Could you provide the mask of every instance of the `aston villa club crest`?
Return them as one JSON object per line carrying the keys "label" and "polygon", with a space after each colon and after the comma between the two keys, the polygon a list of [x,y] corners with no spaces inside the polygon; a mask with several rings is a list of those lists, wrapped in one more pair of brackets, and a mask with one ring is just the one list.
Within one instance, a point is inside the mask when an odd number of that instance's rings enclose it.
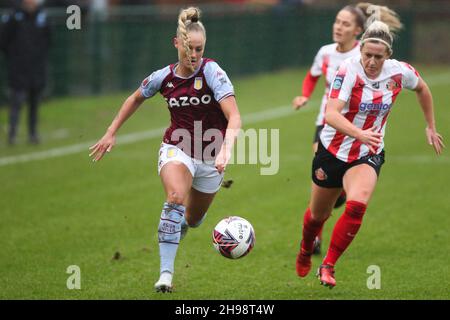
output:
{"label": "aston villa club crest", "polygon": [[155,73],[152,73],[151,75],[146,78],[142,81],[141,85],[143,88],[147,87],[147,86],[150,82],[151,80],[152,82]]}
{"label": "aston villa club crest", "polygon": [[144,89],[148,84],[149,82],[149,78],[145,78],[147,79],[144,79],[141,85]]}
{"label": "aston villa club crest", "polygon": [[202,77],[196,77],[194,83],[194,89],[198,90],[202,89],[203,85],[203,81]]}
{"label": "aston villa club crest", "polygon": [[167,158],[172,158],[176,156],[177,154],[177,149],[175,148],[169,148],[167,152]]}

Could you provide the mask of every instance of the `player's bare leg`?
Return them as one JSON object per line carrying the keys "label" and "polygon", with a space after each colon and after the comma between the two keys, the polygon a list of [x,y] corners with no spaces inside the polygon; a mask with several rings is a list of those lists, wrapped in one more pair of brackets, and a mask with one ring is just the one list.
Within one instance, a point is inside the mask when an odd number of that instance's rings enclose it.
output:
{"label": "player's bare leg", "polygon": [[311,256],[313,252],[314,240],[322,228],[325,222],[331,214],[335,202],[341,192],[341,188],[325,188],[318,186],[314,183],[312,183],[312,190],[310,203],[308,208],[305,213],[304,218],[302,235],[302,239],[299,252],[296,261],[296,268],[297,274],[301,277],[305,277],[309,272],[311,268]]}
{"label": "player's bare leg", "polygon": [[201,192],[193,188],[192,187],[185,201],[186,210],[185,214],[186,224],[182,228],[182,238],[186,234],[188,227],[196,228],[200,226],[206,216],[208,209],[212,202],[214,198],[216,193],[207,193]]}
{"label": "player's bare leg", "polygon": [[337,284],[334,275],[334,268],[337,261],[353,240],[359,230],[366,209],[377,183],[377,175],[374,169],[370,166],[366,164],[361,164],[349,169],[344,176],[343,181],[344,188],[347,194],[346,209],[335,225],[333,232],[329,249],[323,263],[318,270],[318,274],[321,284],[329,287],[333,287]]}
{"label": "player's bare leg", "polygon": [[343,185],[347,195],[348,200],[358,201],[363,203],[367,205],[371,198],[376,186],[378,178],[376,173],[374,169],[367,164],[363,164],[352,167],[345,174],[343,180]]}
{"label": "player's bare leg", "polygon": [[184,219],[185,208],[183,204],[188,195],[191,188],[193,178],[190,172],[186,166],[180,162],[176,161],[172,161],[164,165],[160,173],[161,180],[166,194],[166,201],[162,210],[158,233],[161,263],[160,268],[160,278],[155,284],[155,288],[157,292],[172,292],[172,281],[174,270],[174,263],[181,236],[181,225]]}
{"label": "player's bare leg", "polygon": [[343,190],[339,196],[334,206],[335,209],[340,207],[345,203],[347,198],[346,196],[346,192]]}
{"label": "player's bare leg", "polygon": [[[315,255],[320,255],[321,253],[322,234],[322,230],[321,230],[314,240],[314,244],[313,253]],[[334,209],[341,207],[346,201],[346,195],[344,190],[342,190],[334,205]],[[317,152],[318,148],[318,142],[314,142],[312,146],[313,152],[314,155]]]}

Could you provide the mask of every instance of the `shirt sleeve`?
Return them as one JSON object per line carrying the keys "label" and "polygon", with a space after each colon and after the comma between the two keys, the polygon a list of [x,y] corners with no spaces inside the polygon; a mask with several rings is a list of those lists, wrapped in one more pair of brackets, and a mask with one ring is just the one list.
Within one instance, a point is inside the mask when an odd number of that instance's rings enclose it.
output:
{"label": "shirt sleeve", "polygon": [[321,48],[316,55],[314,59],[313,64],[311,67],[310,72],[313,77],[317,77],[321,75],[322,75],[323,56],[323,49]]}
{"label": "shirt sleeve", "polygon": [[209,87],[213,92],[215,100],[219,102],[225,98],[234,95],[234,88],[232,84],[225,71],[221,69],[219,65],[215,62],[211,61],[206,64],[204,69],[204,73],[207,83]]}
{"label": "shirt sleeve", "polygon": [[410,65],[409,64],[404,62],[400,62],[401,67],[403,76],[402,79],[402,87],[406,88],[407,89],[413,90],[416,88],[419,81],[420,77],[419,73],[415,70],[415,68]]}
{"label": "shirt sleeve", "polygon": [[310,72],[308,72],[304,79],[302,87],[302,95],[309,98],[313,92],[319,78],[319,76],[312,76]]}
{"label": "shirt sleeve", "polygon": [[349,62],[345,61],[341,65],[336,73],[334,78],[330,85],[330,89],[329,98],[338,99],[347,102],[351,96],[352,90],[355,84],[356,74],[351,70]]}
{"label": "shirt sleeve", "polygon": [[142,94],[145,98],[149,98],[154,96],[161,88],[162,82],[171,71],[169,66],[154,72],[142,81],[140,88]]}

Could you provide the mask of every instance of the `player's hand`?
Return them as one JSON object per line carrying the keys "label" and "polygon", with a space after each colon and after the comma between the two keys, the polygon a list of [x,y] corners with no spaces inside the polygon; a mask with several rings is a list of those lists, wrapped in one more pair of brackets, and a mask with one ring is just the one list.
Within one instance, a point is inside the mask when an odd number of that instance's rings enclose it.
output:
{"label": "player's hand", "polygon": [[228,151],[223,145],[219,153],[216,158],[215,162],[215,166],[219,173],[220,173],[224,172],[227,165],[231,157],[231,151]]}
{"label": "player's hand", "polygon": [[88,157],[92,157],[94,162],[96,162],[102,159],[102,158],[106,152],[110,152],[115,144],[115,135],[111,134],[112,133],[107,132],[98,142],[89,148],[91,152]]}
{"label": "player's hand", "polygon": [[292,106],[294,110],[297,110],[306,105],[309,99],[309,98],[302,96],[298,96],[294,98],[292,102]]}
{"label": "player's hand", "polygon": [[446,147],[445,146],[443,142],[443,137],[438,133],[437,133],[435,129],[432,129],[428,127],[427,126],[425,130],[426,132],[427,140],[430,145],[432,145],[437,155],[439,155],[442,153],[442,149]]}
{"label": "player's hand", "polygon": [[372,128],[364,130],[361,130],[360,134],[355,138],[360,141],[364,144],[368,146],[369,150],[373,153],[376,153],[377,150],[380,146],[382,142],[382,134],[378,132],[376,132],[378,127],[374,126]]}

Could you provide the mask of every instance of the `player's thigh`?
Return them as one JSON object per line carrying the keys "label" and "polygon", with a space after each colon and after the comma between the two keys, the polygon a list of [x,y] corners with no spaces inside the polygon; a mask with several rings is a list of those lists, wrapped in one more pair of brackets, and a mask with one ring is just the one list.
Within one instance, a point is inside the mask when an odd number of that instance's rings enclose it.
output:
{"label": "player's thigh", "polygon": [[181,162],[177,161],[172,161],[167,163],[161,168],[160,173],[160,177],[165,190],[166,196],[168,202],[172,202],[180,204],[184,204],[190,191],[192,184],[193,179],[191,173],[185,164]]}
{"label": "player's thigh", "polygon": [[314,142],[312,146],[313,154],[315,154],[317,152],[318,148],[318,142]]}
{"label": "player's thigh", "polygon": [[187,221],[189,225],[194,225],[201,220],[211,204],[216,194],[217,193],[207,193],[201,192],[193,188],[191,188],[186,201],[186,209],[185,216]]}
{"label": "player's thigh", "polygon": [[347,196],[347,200],[351,200],[361,202],[367,204],[370,200],[375,189],[377,183],[378,177],[376,172],[374,168],[367,164],[361,164],[352,167],[346,171],[344,175],[343,182],[344,189]]}
{"label": "player's thigh", "polygon": [[310,203],[310,207],[311,213],[314,219],[322,221],[326,219],[330,216],[336,202],[338,198],[342,191],[342,188],[327,188],[316,185],[313,181],[312,187]]}

